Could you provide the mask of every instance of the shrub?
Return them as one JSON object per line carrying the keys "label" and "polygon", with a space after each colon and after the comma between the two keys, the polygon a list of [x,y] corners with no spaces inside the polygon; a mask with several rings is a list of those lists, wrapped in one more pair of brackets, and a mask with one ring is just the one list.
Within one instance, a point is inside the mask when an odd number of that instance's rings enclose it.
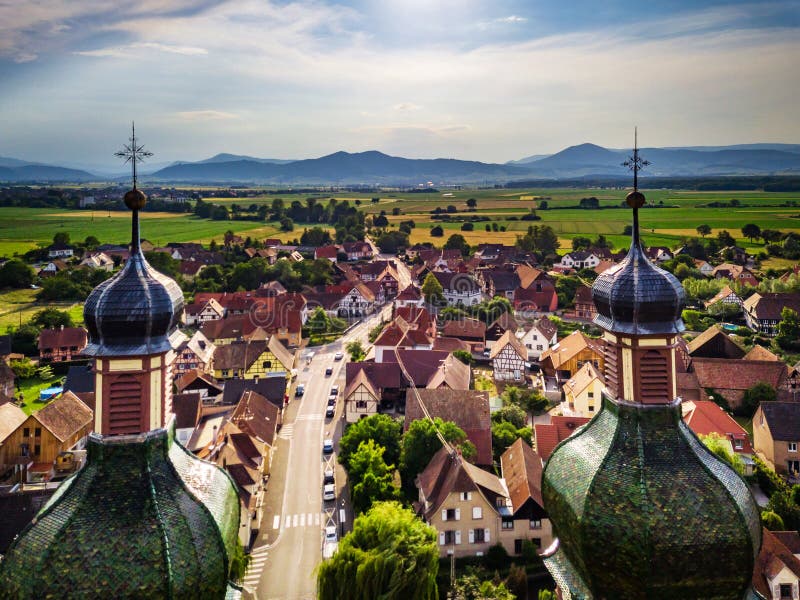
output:
{"label": "shrub", "polygon": [[493,570],[498,570],[503,568],[508,564],[509,556],[504,547],[498,542],[490,547],[487,552],[485,558],[485,564],[488,569]]}
{"label": "shrub", "polygon": [[761,517],[762,525],[771,531],[785,531],[785,525],[782,518],[775,512],[767,510],[761,513]]}

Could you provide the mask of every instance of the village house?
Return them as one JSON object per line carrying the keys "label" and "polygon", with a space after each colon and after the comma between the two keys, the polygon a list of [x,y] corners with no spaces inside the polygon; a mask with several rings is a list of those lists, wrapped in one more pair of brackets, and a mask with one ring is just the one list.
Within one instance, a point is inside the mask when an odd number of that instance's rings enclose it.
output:
{"label": "village house", "polygon": [[225,318],[225,309],[216,299],[211,298],[204,302],[195,302],[185,306],[185,316],[187,326],[199,327],[206,322],[219,320]]}
{"label": "village house", "polygon": [[114,262],[112,258],[103,252],[96,252],[87,252],[86,254],[79,264],[88,268],[97,269],[108,271],[112,271],[114,267]]}
{"label": "village house", "polygon": [[355,242],[345,242],[342,244],[342,248],[347,257],[348,261],[370,260],[373,256],[372,246],[368,242],[362,241],[357,241]]}
{"label": "village house", "polygon": [[422,306],[424,302],[424,299],[419,288],[412,284],[406,287],[394,298],[394,307]]}
{"label": "village house", "polygon": [[687,347],[689,355],[693,358],[713,358],[740,359],[744,357],[745,351],[725,333],[719,325],[714,324],[699,335],[689,342]]}
{"label": "village house", "polygon": [[589,338],[577,329],[549,349],[544,351],[540,357],[540,364],[543,372],[548,376],[555,377],[561,381],[566,381],[587,362],[592,363],[595,368],[602,372],[604,367],[604,358],[602,348],[602,341]]}
{"label": "village house", "polygon": [[334,245],[328,245],[319,247],[314,250],[314,259],[327,259],[331,262],[335,264],[337,263],[337,256],[340,250],[338,246]]}
{"label": "village house", "polygon": [[22,452],[18,445],[23,442],[18,439],[16,447],[9,443],[9,439],[25,421],[29,418],[22,409],[12,402],[0,403],[0,475],[6,474],[12,468],[16,458]]}
{"label": "village house", "polygon": [[746,267],[740,265],[729,263],[722,263],[713,269],[711,276],[717,279],[724,278],[742,285],[748,285],[754,287],[758,285],[758,279],[752,271]]}
{"label": "village house", "polygon": [[520,288],[514,292],[514,307],[516,311],[530,313],[553,312],[558,308],[558,298],[553,280],[544,272],[527,265],[519,265],[516,272],[520,279]]}
{"label": "village house", "polygon": [[730,286],[725,285],[715,296],[704,302],[705,309],[708,309],[719,303],[737,306],[741,311],[743,304],[742,298],[732,290]]}
{"label": "village house", "polygon": [[478,319],[464,318],[445,322],[442,332],[442,336],[445,337],[458,339],[468,343],[475,349],[481,349],[485,346],[486,340],[486,324]]}
{"label": "village house", "polygon": [[706,277],[712,277],[714,267],[709,263],[705,260],[699,259],[694,259],[694,266],[700,273]]}
{"label": "village house", "polygon": [[685,401],[681,404],[683,421],[697,435],[709,435],[713,433],[717,434],[726,440],[731,444],[731,451],[743,455],[753,455],[753,449],[748,434],[731,415],[714,402],[707,400],[697,400],[693,401]]}
{"label": "village house", "polygon": [[480,303],[482,299],[482,294],[480,286],[477,282],[470,274],[464,273],[440,272],[433,272],[434,276],[442,287],[444,299],[448,306],[472,306]]}
{"label": "village house", "polygon": [[591,362],[587,362],[563,385],[564,402],[560,407],[563,413],[568,416],[593,417],[600,409],[602,405],[602,391],[605,384],[602,376]]}
{"label": "village house", "polygon": [[[455,390],[446,388],[430,389],[413,389],[409,388],[406,392],[405,414],[403,430],[407,431],[413,421],[421,419],[438,417],[445,421],[453,422],[464,431],[468,440],[473,443],[476,449],[476,453],[473,463],[481,465],[491,465],[493,460],[492,449],[491,422],[488,392],[467,389]],[[427,410],[423,411],[420,402],[422,402]]]}
{"label": "village house", "polygon": [[[65,392],[38,411],[26,417],[5,439],[0,446],[0,464],[9,464],[22,457],[28,457],[33,464],[45,467],[44,471],[50,471],[45,466],[52,465],[60,453],[83,448],[86,436],[93,430],[93,411],[71,392]],[[12,417],[12,422],[18,422],[18,417]]]}
{"label": "village house", "polygon": [[576,291],[574,296],[575,312],[575,316],[580,319],[592,321],[597,314],[597,311],[592,296],[591,288],[587,286],[579,286]]}
{"label": "village house", "polygon": [[649,260],[658,264],[665,262],[673,258],[673,254],[669,248],[660,246],[649,246],[644,251]]}
{"label": "village house", "polygon": [[781,312],[784,307],[800,312],[800,293],[794,292],[792,293],[755,293],[743,302],[743,306],[745,319],[748,327],[764,335],[773,336],[777,335],[777,327],[781,319]]}
{"label": "village house", "polygon": [[59,258],[70,258],[74,255],[74,250],[71,246],[58,242],[60,243],[55,243],[48,247],[48,258],[52,259]]}
{"label": "village house", "polygon": [[592,269],[600,263],[601,258],[589,251],[573,251],[562,256],[559,262],[553,264],[553,270],[558,272],[567,273],[573,270],[580,270],[585,268]]}
{"label": "village house", "polygon": [[513,301],[515,292],[520,286],[520,279],[516,272],[512,269],[500,267],[479,269],[476,273],[476,279],[483,289],[484,294],[489,298],[500,296]]}
{"label": "village house", "polygon": [[176,379],[191,370],[199,370],[208,373],[213,373],[213,358],[216,347],[213,343],[209,341],[201,331],[196,331],[191,338],[183,341],[179,347],[175,350],[176,358],[173,364],[173,377]]}
{"label": "village house", "polygon": [[218,380],[224,380],[237,378],[252,379],[273,375],[282,374],[288,377],[295,364],[295,355],[290,351],[273,335],[267,340],[247,342],[236,342],[216,347],[213,360],[214,377]]}
{"label": "village house", "polygon": [[527,357],[529,361],[539,360],[542,353],[557,343],[557,335],[558,329],[555,323],[546,318],[542,318],[537,321],[526,331],[520,337],[520,341],[527,350]]}
{"label": "village house", "polygon": [[345,418],[347,423],[353,423],[361,419],[378,413],[378,410],[381,399],[381,393],[376,389],[364,370],[360,369],[355,376],[348,383],[344,391],[345,405]]}
{"label": "village house", "polygon": [[515,334],[515,332],[509,329],[503,335],[493,346],[490,355],[493,371],[493,379],[501,381],[508,381],[521,382],[525,380],[527,357],[527,351],[519,341]]}
{"label": "village house", "polygon": [[197,370],[193,370],[185,373],[174,381],[178,393],[198,393],[203,401],[213,400],[222,394],[224,385],[217,382],[210,374]]}
{"label": "village house", "polygon": [[800,443],[800,402],[789,402],[771,401],[761,403],[754,415],[752,424],[753,430],[753,444],[756,454],[771,468],[777,473],[789,476],[797,483],[800,478],[800,453],[797,448]]}
{"label": "village house", "polygon": [[762,544],[755,564],[752,582],[753,589],[758,593],[760,598],[768,600],[797,600],[800,596],[800,534],[796,531],[771,531],[762,527]]}
{"label": "village house", "polygon": [[194,391],[189,392],[174,394],[172,400],[172,410],[175,416],[175,437],[178,442],[186,446],[200,421],[202,414],[202,397],[200,392]]}
{"label": "village house", "polygon": [[485,336],[487,348],[492,348],[495,343],[501,338],[506,331],[511,330],[515,335],[519,327],[511,312],[503,312],[487,327]]}
{"label": "village house", "polygon": [[701,389],[710,389],[724,397],[732,410],[736,410],[741,404],[745,392],[761,381],[777,390],[778,399],[786,399],[788,395],[788,383],[789,367],[783,363],[769,360],[726,359],[722,358],[697,358],[693,357],[690,369],[695,375]]}
{"label": "village house", "polygon": [[364,283],[358,283],[342,297],[339,303],[339,315],[349,317],[362,317],[370,315],[375,311],[377,302],[376,294]]}
{"label": "village house", "polygon": [[82,327],[61,327],[57,329],[45,329],[40,332],[38,344],[40,362],[55,362],[70,361],[80,357],[87,344],[87,331]]}
{"label": "village house", "polygon": [[543,463],[541,458],[522,438],[518,438],[501,456],[500,461],[501,472],[507,487],[511,504],[513,528],[501,527],[501,540],[506,547],[506,539],[510,537],[513,543],[513,553],[509,548],[509,553],[517,555],[522,553],[522,545],[527,539],[539,550],[549,547],[553,537],[550,521],[544,507],[541,486]]}
{"label": "village house", "polygon": [[41,267],[38,272],[39,277],[45,278],[50,277],[68,269],[68,264],[63,260],[59,259],[55,259],[48,262]]}
{"label": "village house", "polygon": [[385,326],[385,327],[373,344],[375,362],[383,362],[384,351],[392,351],[397,348],[408,349],[431,349],[433,340],[425,329],[420,329],[417,323],[409,323],[404,320],[402,316],[396,316],[394,320]]}

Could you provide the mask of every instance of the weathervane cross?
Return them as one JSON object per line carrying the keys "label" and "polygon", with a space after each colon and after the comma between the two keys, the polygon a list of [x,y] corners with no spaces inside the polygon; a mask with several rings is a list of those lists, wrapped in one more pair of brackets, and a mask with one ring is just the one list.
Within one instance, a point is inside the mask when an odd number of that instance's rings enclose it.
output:
{"label": "weathervane cross", "polygon": [[145,157],[149,157],[154,154],[144,149],[144,145],[138,145],[135,133],[135,125],[132,121],[132,134],[129,139],[129,143],[124,145],[122,150],[115,152],[115,156],[126,159],[123,161],[126,165],[129,161],[132,165],[133,188],[136,189],[137,179],[137,163],[144,162]]}
{"label": "weathervane cross", "polygon": [[634,191],[638,191],[638,172],[645,167],[651,164],[650,162],[644,159],[639,156],[638,145],[638,128],[635,127],[635,140],[633,152],[633,155],[628,158],[622,165],[633,171],[634,177]]}

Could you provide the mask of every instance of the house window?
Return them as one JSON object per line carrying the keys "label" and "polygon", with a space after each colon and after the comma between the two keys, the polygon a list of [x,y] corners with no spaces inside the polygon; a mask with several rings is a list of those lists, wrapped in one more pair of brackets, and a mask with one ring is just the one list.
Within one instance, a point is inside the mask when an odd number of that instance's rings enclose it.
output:
{"label": "house window", "polygon": [[588,399],[589,398],[594,398],[594,393],[592,392],[587,392]]}
{"label": "house window", "polygon": [[514,554],[520,554],[522,553],[523,539],[515,539],[514,542]]}
{"label": "house window", "polygon": [[484,543],[485,541],[485,533],[484,529],[480,528],[481,529],[475,529],[473,532],[473,537],[474,543]]}
{"label": "house window", "polygon": [[797,452],[797,443],[795,442],[790,442],[788,445],[788,451],[791,452]]}
{"label": "house window", "polygon": [[743,440],[741,439],[734,439],[734,448],[739,450],[743,448]]}
{"label": "house window", "polygon": [[541,519],[532,519],[529,521],[529,525],[530,529],[540,529],[542,528],[542,524]]}
{"label": "house window", "polygon": [[366,409],[367,407],[367,401],[363,400],[357,400],[356,403],[356,408],[359,409]]}
{"label": "house window", "polygon": [[455,532],[452,530],[448,530],[444,532],[444,544],[446,545],[450,545],[455,543]]}
{"label": "house window", "polygon": [[476,506],[472,508],[472,518],[475,519],[481,519],[482,517],[482,509],[480,506]]}
{"label": "house window", "polygon": [[792,591],[792,584],[780,584],[780,600],[790,600],[793,598]]}
{"label": "house window", "polygon": [[34,455],[37,456],[41,453],[41,445],[39,444],[35,444],[34,447]]}
{"label": "house window", "polygon": [[513,519],[508,519],[504,518],[503,520],[502,518],[502,529],[506,530],[510,530],[514,528],[514,524]]}
{"label": "house window", "polygon": [[24,428],[23,429],[23,437],[29,437],[30,435],[30,428],[26,428],[28,427]]}
{"label": "house window", "polygon": [[34,430],[34,436],[37,437],[41,437],[41,435],[42,431],[40,427],[36,427]]}
{"label": "house window", "polygon": [[456,509],[447,509],[446,514],[446,518],[445,520],[449,521],[458,519],[457,518],[457,516]]}
{"label": "house window", "polygon": [[461,498],[459,498],[463,501],[467,501],[471,500],[471,492],[463,492],[459,495],[461,495]]}
{"label": "house window", "polygon": [[543,350],[543,345],[539,344],[536,347],[536,349],[540,351]]}
{"label": "house window", "polygon": [[271,367],[272,363],[270,362],[272,361],[264,361],[262,364],[263,368],[266,369],[272,368]]}
{"label": "house window", "polygon": [[594,405],[589,405],[588,408],[588,412],[594,412],[595,408]]}

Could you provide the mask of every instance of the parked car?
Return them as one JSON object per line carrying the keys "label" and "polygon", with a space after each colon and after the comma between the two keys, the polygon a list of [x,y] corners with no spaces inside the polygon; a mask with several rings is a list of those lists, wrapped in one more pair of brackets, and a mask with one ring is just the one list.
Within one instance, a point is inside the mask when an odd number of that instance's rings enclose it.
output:
{"label": "parked car", "polygon": [[304,394],[305,388],[304,384],[301,383],[296,386],[295,392],[295,396],[298,397],[302,397]]}
{"label": "parked car", "polygon": [[323,487],[323,501],[330,501],[335,500],[335,484],[331,483],[332,484],[325,484]]}
{"label": "parked car", "polygon": [[337,398],[335,397],[337,396],[331,396],[329,398],[328,397],[327,406],[335,406]]}
{"label": "parked car", "polygon": [[325,414],[326,418],[333,418],[335,413],[335,405],[328,405],[326,408]]}
{"label": "parked car", "polygon": [[335,384],[331,386],[330,393],[331,396],[338,396],[339,391],[339,387],[338,384]]}
{"label": "parked car", "polygon": [[326,484],[330,484],[335,482],[335,476],[333,468],[329,468],[325,470],[323,477],[323,483]]}
{"label": "parked car", "polygon": [[337,531],[335,526],[332,525],[325,528],[325,543],[333,543],[338,541]]}
{"label": "parked car", "polygon": [[333,372],[333,368],[331,367],[327,367],[325,371],[325,376],[328,377],[332,376]]}
{"label": "parked car", "polygon": [[331,454],[333,451],[334,444],[332,439],[325,439],[323,442],[323,453],[326,454]]}
{"label": "parked car", "polygon": [[334,356],[334,360],[337,361],[338,361],[342,360],[344,355],[343,354],[342,352],[336,352]]}

